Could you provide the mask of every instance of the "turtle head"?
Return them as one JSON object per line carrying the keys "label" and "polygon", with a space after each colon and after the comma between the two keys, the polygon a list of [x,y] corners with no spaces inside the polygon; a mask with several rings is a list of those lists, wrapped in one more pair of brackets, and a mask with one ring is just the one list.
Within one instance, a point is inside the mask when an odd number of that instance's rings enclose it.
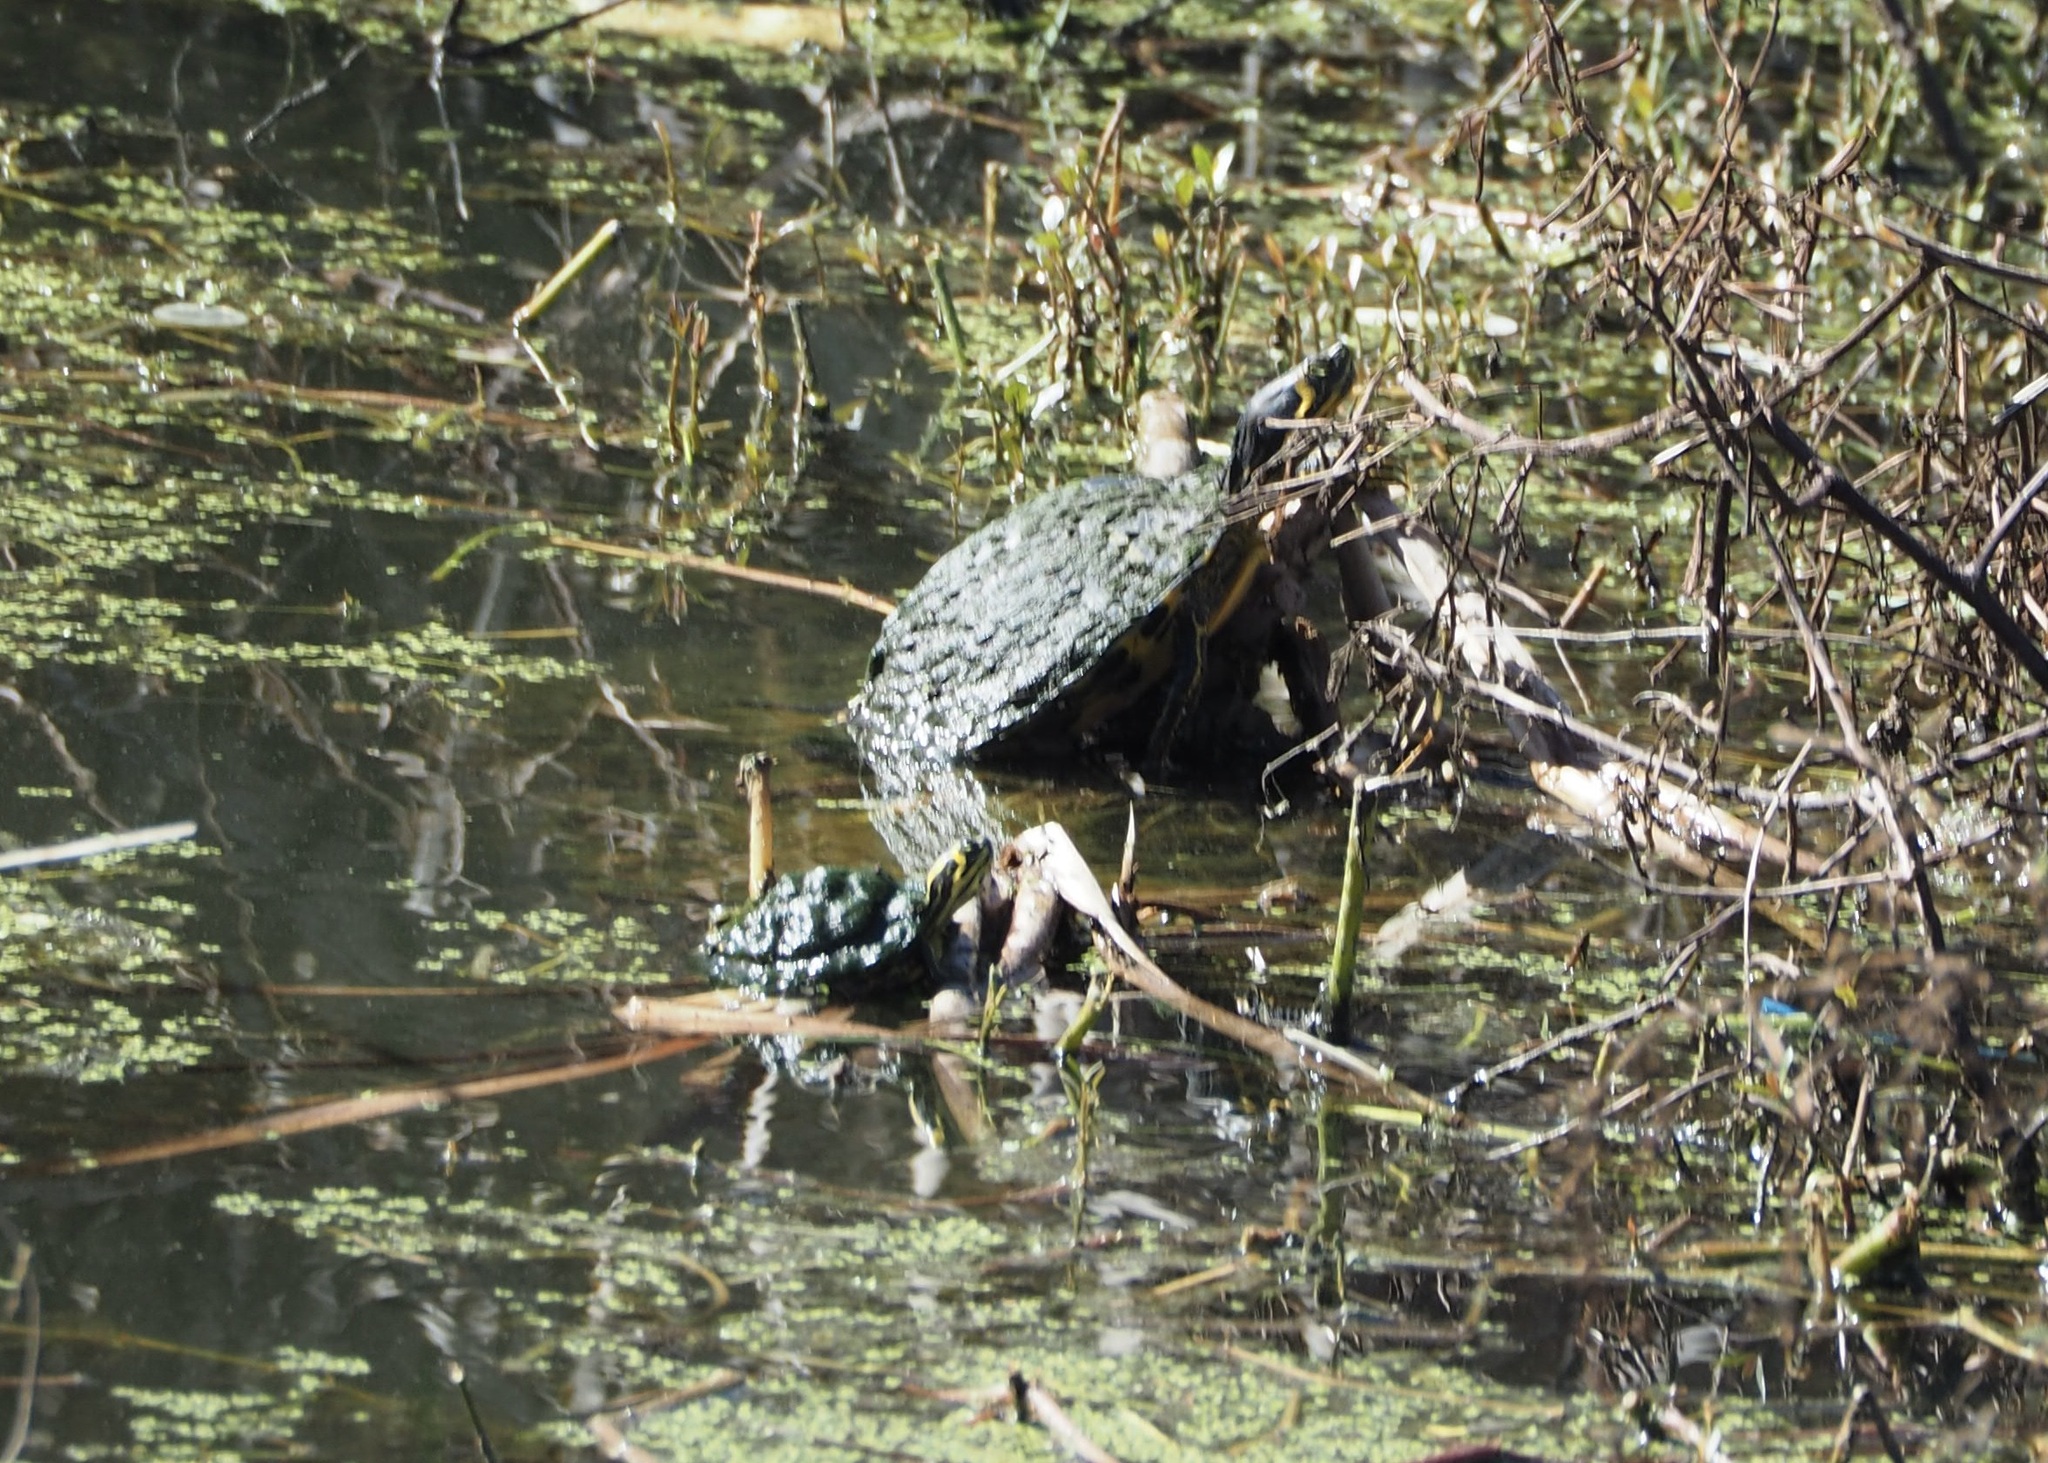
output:
{"label": "turtle head", "polygon": [[979,894],[993,867],[994,849],[988,838],[974,838],[959,843],[940,856],[927,873],[925,882],[926,902],[924,913],[927,928],[935,930],[963,905]]}
{"label": "turtle head", "polygon": [[1138,475],[1158,479],[1173,478],[1191,470],[1199,460],[1195,437],[1184,399],[1171,386],[1146,392],[1138,401],[1135,414],[1136,422],[1135,464]]}
{"label": "turtle head", "polygon": [[1275,421],[1295,420],[1326,416],[1349,392],[1355,380],[1355,365],[1349,345],[1340,340],[1321,352],[1311,356],[1260,389],[1246,405],[1234,435],[1224,483],[1226,493],[1240,492],[1284,444],[1288,428],[1273,425]]}

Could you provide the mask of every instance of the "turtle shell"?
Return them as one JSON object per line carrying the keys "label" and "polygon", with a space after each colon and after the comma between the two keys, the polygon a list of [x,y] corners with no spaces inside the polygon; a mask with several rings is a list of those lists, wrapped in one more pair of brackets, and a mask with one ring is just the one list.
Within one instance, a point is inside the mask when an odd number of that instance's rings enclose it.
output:
{"label": "turtle shell", "polygon": [[[1160,478],[1129,476],[1096,477],[1046,493],[974,533],[938,560],[886,621],[870,659],[865,685],[849,707],[848,724],[870,763],[936,765],[984,755],[1051,754],[1105,742],[1130,743],[1162,758],[1170,753],[1189,691],[1197,690],[1209,639],[1250,598],[1261,603],[1268,633],[1279,620],[1260,587],[1271,556],[1267,536],[1255,523],[1231,515],[1256,471],[1277,453],[1294,419],[1329,408],[1349,390],[1354,372],[1350,349],[1340,341],[1269,383],[1246,404],[1227,463]],[[1258,655],[1271,634],[1248,636]]]}
{"label": "turtle shell", "polygon": [[857,977],[875,974],[916,956],[928,900],[925,886],[896,878],[880,868],[854,869],[828,866],[777,879],[757,898],[722,921],[718,912],[703,945],[713,978],[760,995],[812,995],[829,986],[844,994]]}
{"label": "turtle shell", "polygon": [[1172,670],[1172,626],[1188,590],[1197,582],[1229,580],[1263,560],[1264,540],[1254,527],[1229,523],[1221,468],[1210,466],[1164,480],[1132,476],[1095,477],[1039,496],[973,534],[937,561],[885,622],[870,660],[866,682],[849,709],[849,724],[870,757],[946,762],[988,752],[1039,750],[1042,742],[1085,742],[1105,721],[1134,704]]}

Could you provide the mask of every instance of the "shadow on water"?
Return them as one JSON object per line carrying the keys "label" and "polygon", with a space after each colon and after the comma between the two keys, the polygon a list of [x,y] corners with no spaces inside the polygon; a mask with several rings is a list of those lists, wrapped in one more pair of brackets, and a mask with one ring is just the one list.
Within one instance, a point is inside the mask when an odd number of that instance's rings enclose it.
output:
{"label": "shadow on water", "polygon": [[[695,944],[710,906],[742,893],[745,821],[730,778],[745,751],[775,752],[782,866],[885,859],[863,774],[835,716],[858,682],[878,619],[829,587],[895,594],[1020,486],[1094,470],[1123,452],[1115,392],[1061,396],[1020,364],[1008,384],[966,385],[928,311],[927,258],[951,269],[980,377],[1025,356],[1046,317],[1006,281],[1076,188],[1101,119],[1052,73],[1128,90],[1135,216],[1194,215],[1237,158],[1279,241],[1325,208],[1365,137],[1384,161],[1482,84],[1479,62],[1356,16],[1256,46],[1203,10],[1183,36],[1148,18],[974,18],[948,76],[915,64],[923,32],[951,37],[959,12],[906,10],[875,84],[893,94],[884,125],[853,51],[682,51],[609,30],[429,87],[423,41],[294,10],[71,1],[0,11],[0,633],[0,829],[22,846],[190,818],[198,833],[142,852],[0,872],[0,1273],[0,1366],[22,1359],[24,1438],[5,1457],[468,1456],[481,1423],[501,1457],[798,1455],[838,1444],[902,1456],[1042,1457],[1043,1435],[986,1421],[1013,1370],[1045,1386],[1112,1455],[1409,1458],[1469,1440],[1554,1459],[1627,1456],[1711,1399],[1724,1434],[1791,1457],[1825,1449],[1858,1382],[1882,1373],[1915,1438],[2020,1385],[1958,1328],[1913,1329],[1915,1297],[1807,1325],[1797,1203],[1777,1193],[1775,1136],[1732,1096],[1627,1130],[1586,1105],[1613,1052],[1593,1045],[1496,1074],[1457,1131],[1349,1099],[1122,997],[1087,1053],[1100,1089],[1068,1083],[1044,1046],[1071,1007],[1012,1008],[984,1049],[954,1031],[890,1046],[684,1040],[640,1066],[610,1010],[623,995],[701,991]],[[1369,854],[1374,924],[1496,845],[1538,849],[1461,923],[1433,926],[1370,977],[1356,1023],[1362,1047],[1434,1094],[1547,1034],[1653,996],[1697,911],[1643,890],[1626,855],[1529,833],[1526,785],[1474,777],[1462,793],[1386,803]],[[1312,1005],[1342,864],[1343,807],[1313,796],[1268,819],[1247,777],[1137,801],[1148,941],[1189,985],[1287,1024]],[[1159,261],[1153,315],[1121,322],[1149,370],[1215,389],[1210,420],[1315,332],[1357,329],[1364,285],[1308,254],[1292,262],[1328,318],[1246,288],[1235,323],[1170,319]],[[1102,769],[986,780],[1014,824],[1061,818],[1098,869],[1114,868],[1131,796]],[[472,1084],[285,1138],[126,1164],[98,1158],[369,1093]],[[1694,992],[1670,1031],[1623,1038],[1633,1077],[1678,1086],[1728,1058],[1727,1009]],[[611,215],[626,231],[516,342],[506,317]],[[2030,1305],[2032,1244],[2012,1243],[1963,1281],[1974,1304]],[[490,1079],[590,1058],[620,1059],[603,1075],[519,1090]],[[1619,706],[1642,684],[1632,663],[1588,651],[1584,676]],[[682,554],[805,576],[823,595],[726,578]],[[1246,87],[1271,117],[1232,120]],[[1712,955],[1723,1000],[1742,967]],[[1857,1100],[1846,1060],[1827,1099]],[[805,302],[806,360],[785,306]]]}

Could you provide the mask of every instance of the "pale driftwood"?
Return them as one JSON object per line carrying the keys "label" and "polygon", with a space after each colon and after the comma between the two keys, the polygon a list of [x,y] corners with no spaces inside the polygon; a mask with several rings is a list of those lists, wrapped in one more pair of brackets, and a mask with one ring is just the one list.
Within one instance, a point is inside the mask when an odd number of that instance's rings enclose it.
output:
{"label": "pale driftwood", "polygon": [[716,992],[700,997],[632,997],[613,1009],[615,1018],[628,1030],[678,1036],[798,1036],[812,1039],[885,1042],[916,1041],[920,1034],[845,1019],[843,1009],[818,1013],[789,1009],[774,1001],[756,1001],[727,992]]}
{"label": "pale driftwood", "polygon": [[[1448,551],[1430,530],[1400,513],[1384,492],[1360,492],[1356,505],[1379,551],[1373,573],[1382,602],[1395,598],[1447,619],[1457,671],[1430,661],[1410,642],[1395,641],[1403,657],[1434,676],[1448,677],[1499,706],[1538,788],[1615,844],[1656,854],[1705,879],[1734,872],[1756,858],[1804,874],[1818,873],[1821,863],[1656,770],[1661,761],[1610,736],[1580,730],[1519,634],[1498,620],[1483,593],[1458,583]],[[1369,562],[1364,539],[1339,548],[1339,557]],[[1354,565],[1349,574],[1363,579],[1365,572]]]}
{"label": "pale driftwood", "polygon": [[[1286,1071],[1306,1066],[1302,1047],[1278,1029],[1222,1009],[1189,992],[1158,967],[1124,928],[1079,851],[1058,823],[1047,823],[1021,833],[1013,843],[1024,863],[1053,885],[1066,905],[1091,922],[1098,937],[1098,947],[1122,980],[1185,1017],[1264,1056]],[[1454,1126],[1463,1123],[1463,1116],[1387,1075],[1346,1064],[1318,1063],[1313,1070],[1336,1085],[1376,1095],[1381,1100]]]}
{"label": "pale driftwood", "polygon": [[62,843],[0,852],[0,871],[31,867],[60,862],[70,862],[192,838],[197,834],[197,823],[182,821],[74,840]]}

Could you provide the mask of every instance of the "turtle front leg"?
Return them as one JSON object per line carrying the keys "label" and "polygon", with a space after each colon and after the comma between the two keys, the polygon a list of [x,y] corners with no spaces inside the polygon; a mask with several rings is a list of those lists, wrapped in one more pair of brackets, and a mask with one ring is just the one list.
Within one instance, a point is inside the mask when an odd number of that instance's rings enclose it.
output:
{"label": "turtle front leg", "polygon": [[1269,653],[1280,673],[1303,742],[1312,742],[1338,723],[1337,709],[1329,694],[1330,664],[1328,650],[1312,621],[1299,616],[1275,626]]}
{"label": "turtle front leg", "polygon": [[1141,769],[1147,776],[1162,776],[1167,772],[1189,710],[1199,697],[1206,663],[1209,635],[1199,623],[1182,623],[1174,634],[1174,667],[1166,686],[1159,719],[1148,739]]}
{"label": "turtle front leg", "polygon": [[937,987],[972,986],[980,973],[980,953],[983,929],[983,912],[981,899],[969,899],[947,919],[940,922],[920,944],[920,952],[927,972]]}

